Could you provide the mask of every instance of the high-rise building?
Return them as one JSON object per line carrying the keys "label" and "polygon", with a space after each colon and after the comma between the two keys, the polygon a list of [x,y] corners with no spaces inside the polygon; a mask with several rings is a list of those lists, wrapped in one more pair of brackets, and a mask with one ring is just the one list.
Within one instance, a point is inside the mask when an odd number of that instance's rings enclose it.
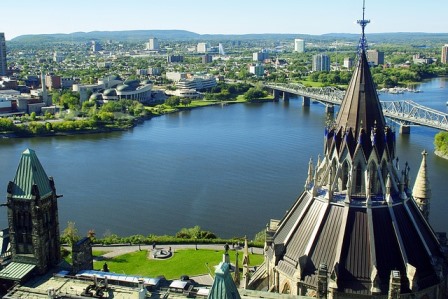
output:
{"label": "high-rise building", "polygon": [[441,59],[441,63],[446,64],[448,63],[448,44],[445,44],[442,48]]}
{"label": "high-rise building", "polygon": [[211,47],[209,43],[203,42],[201,42],[197,44],[197,53],[205,53],[209,52]]}
{"label": "high-rise building", "polygon": [[91,51],[93,52],[97,52],[102,50],[103,49],[101,45],[98,41],[94,41],[94,39],[91,43]]}
{"label": "high-rise building", "polygon": [[254,52],[253,55],[253,61],[257,61],[261,62],[269,58],[269,53],[267,49],[264,49],[258,52]]}
{"label": "high-rise building", "polygon": [[157,38],[150,38],[148,43],[147,44],[147,50],[154,51],[158,51],[160,49],[159,44],[159,42]]}
{"label": "high-rise building", "polygon": [[376,50],[367,50],[367,58],[369,63],[374,65],[375,66],[384,64],[384,52],[383,52]]}
{"label": "high-rise building", "polygon": [[264,74],[264,66],[262,64],[258,63],[257,64],[249,66],[249,73],[253,74],[258,77],[262,77]]}
{"label": "high-rise building", "polygon": [[219,55],[226,55],[225,52],[224,48],[222,44],[223,43],[219,43],[218,47],[218,51]]}
{"label": "high-rise building", "polygon": [[305,52],[305,41],[302,39],[295,39],[294,42],[294,51],[297,52],[301,53]]}
{"label": "high-rise building", "polygon": [[353,58],[349,57],[345,57],[347,58],[344,58],[343,66],[346,68],[351,69],[353,66]]}
{"label": "high-rise building", "polygon": [[6,44],[5,37],[4,33],[0,32],[0,75],[6,75],[7,68],[6,53]]}
{"label": "high-rise building", "polygon": [[330,71],[330,58],[328,55],[324,54],[315,54],[317,55],[313,55],[312,67],[312,71]]}
{"label": "high-rise building", "polygon": [[[429,201],[431,195],[424,152],[422,162],[413,190],[410,185],[410,171],[407,163],[400,167],[396,151],[395,129],[386,123],[370,69],[366,54],[365,38],[363,33],[357,64],[335,120],[326,124],[324,139],[324,158],[318,156],[316,165],[310,159],[304,190],[280,220],[271,220],[266,229],[265,262],[253,275],[248,288],[260,286],[291,295],[311,295],[317,298],[407,298],[421,297],[442,299],[446,297],[448,277],[446,252],[427,220],[429,215]],[[369,22],[363,19],[359,22],[363,28]]]}

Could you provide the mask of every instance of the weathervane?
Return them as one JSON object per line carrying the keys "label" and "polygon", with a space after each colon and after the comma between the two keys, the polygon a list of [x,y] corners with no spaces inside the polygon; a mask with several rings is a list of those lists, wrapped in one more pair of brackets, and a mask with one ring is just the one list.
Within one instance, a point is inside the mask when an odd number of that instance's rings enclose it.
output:
{"label": "weathervane", "polygon": [[365,0],[363,0],[363,16],[362,20],[357,20],[357,23],[361,26],[362,30],[362,35],[360,39],[359,46],[359,52],[366,50],[367,46],[367,41],[365,37],[365,28],[370,21],[365,19]]}

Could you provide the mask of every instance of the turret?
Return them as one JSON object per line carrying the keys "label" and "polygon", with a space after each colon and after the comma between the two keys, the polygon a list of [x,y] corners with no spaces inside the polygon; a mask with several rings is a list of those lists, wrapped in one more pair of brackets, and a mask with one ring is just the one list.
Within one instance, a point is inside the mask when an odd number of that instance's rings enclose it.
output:
{"label": "turret", "polygon": [[413,197],[418,206],[426,220],[429,220],[430,204],[431,192],[429,180],[427,172],[427,166],[426,159],[427,153],[425,149],[422,153],[422,160],[416,179],[412,192]]}

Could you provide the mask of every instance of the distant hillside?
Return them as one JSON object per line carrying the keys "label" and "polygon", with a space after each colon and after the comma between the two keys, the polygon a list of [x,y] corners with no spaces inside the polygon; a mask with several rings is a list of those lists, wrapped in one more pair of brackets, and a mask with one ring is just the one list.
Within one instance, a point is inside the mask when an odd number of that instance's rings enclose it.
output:
{"label": "distant hillside", "polygon": [[153,37],[173,40],[197,38],[201,35],[188,31],[182,30],[131,30],[127,31],[102,31],[82,32],[78,32],[67,34],[56,33],[56,34],[26,35],[19,36],[10,40],[14,42],[25,42],[23,43],[32,42],[51,42],[78,41],[82,42],[92,40],[104,40],[127,41],[140,41],[147,40],[151,37]]}
{"label": "distant hillside", "polygon": [[[331,33],[320,35],[296,34],[277,34],[273,33],[236,35],[226,34],[208,34],[202,35],[192,32],[184,30],[130,30],[128,31],[104,31],[78,32],[67,34],[55,34],[25,35],[19,36],[11,40],[12,42],[29,43],[40,43],[65,42],[69,41],[74,42],[84,42],[92,40],[107,40],[137,42],[147,41],[151,37],[167,40],[185,40],[189,39],[200,40],[240,40],[259,39],[284,40],[298,38],[303,38],[309,42],[318,41],[330,41],[334,40],[343,41],[357,41],[361,34],[335,33]],[[438,43],[448,43],[448,33],[418,33],[398,32],[396,33],[369,33],[367,36],[368,42],[377,43],[411,43],[415,44]]]}

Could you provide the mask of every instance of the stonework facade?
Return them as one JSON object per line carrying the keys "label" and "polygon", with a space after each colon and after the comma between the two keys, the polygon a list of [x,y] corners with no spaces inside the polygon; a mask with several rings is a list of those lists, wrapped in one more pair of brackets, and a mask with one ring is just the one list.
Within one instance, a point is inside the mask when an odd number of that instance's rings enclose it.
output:
{"label": "stonework facade", "polygon": [[34,151],[28,149],[23,153],[15,179],[8,184],[7,191],[8,225],[9,224],[12,259],[13,262],[35,265],[38,273],[44,273],[53,266],[57,265],[61,261],[60,250],[60,238],[58,216],[58,208],[56,191],[54,181],[52,177],[47,177]]}

